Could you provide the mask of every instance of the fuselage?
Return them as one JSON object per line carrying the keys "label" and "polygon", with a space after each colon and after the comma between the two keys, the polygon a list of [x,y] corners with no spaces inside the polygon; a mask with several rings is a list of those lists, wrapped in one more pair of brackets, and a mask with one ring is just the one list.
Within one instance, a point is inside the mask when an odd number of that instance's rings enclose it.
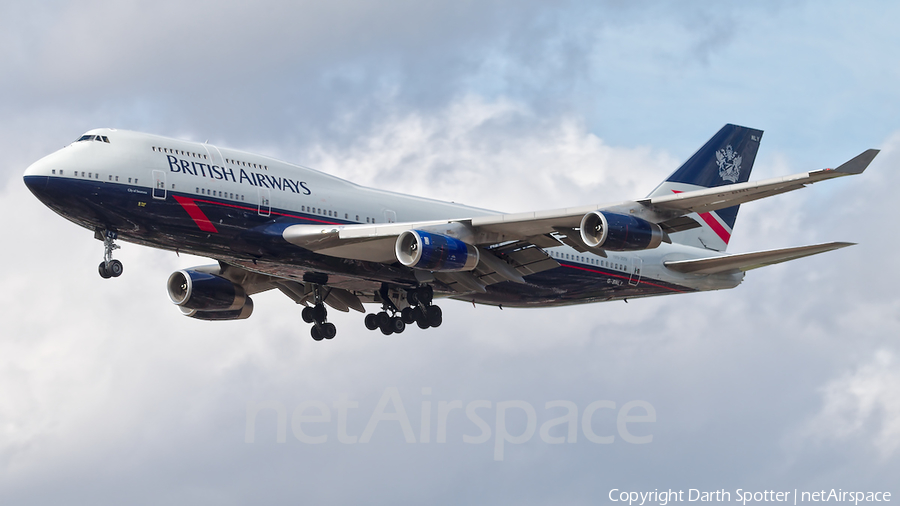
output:
{"label": "fuselage", "polygon": [[[498,212],[360,186],[322,172],[262,156],[210,145],[127,131],[96,128],[72,144],[32,164],[25,173],[25,183],[42,202],[62,216],[92,231],[114,230],[122,240],[154,247],[205,256],[259,273],[293,279],[312,271],[329,275],[329,284],[361,292],[376,290],[383,283],[415,287],[415,272],[398,264],[359,261],[317,254],[285,242],[280,235],[287,226],[299,224],[345,225],[470,218]],[[487,292],[461,295],[435,287],[439,294],[481,303],[509,306],[561,305],[685,292],[731,288],[739,284],[744,274],[692,275],[668,270],[664,261],[709,257],[720,253],[678,244],[663,244],[657,249],[609,254],[605,257],[564,246],[544,249],[561,266],[525,277],[527,283],[502,282],[487,287]]]}

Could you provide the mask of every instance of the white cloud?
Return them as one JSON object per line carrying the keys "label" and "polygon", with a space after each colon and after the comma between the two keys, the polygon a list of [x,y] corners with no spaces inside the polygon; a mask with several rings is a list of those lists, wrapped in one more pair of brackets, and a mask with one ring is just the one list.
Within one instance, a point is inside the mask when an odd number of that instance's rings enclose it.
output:
{"label": "white cloud", "polygon": [[823,403],[821,410],[807,424],[807,436],[815,440],[861,440],[867,443],[884,458],[892,457],[900,447],[900,370],[895,353],[887,349],[879,351],[867,362],[830,381],[821,388]]}

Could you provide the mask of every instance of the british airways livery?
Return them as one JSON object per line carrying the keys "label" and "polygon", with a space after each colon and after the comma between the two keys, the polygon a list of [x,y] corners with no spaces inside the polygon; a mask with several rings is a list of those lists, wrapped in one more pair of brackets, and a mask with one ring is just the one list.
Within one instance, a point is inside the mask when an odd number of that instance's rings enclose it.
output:
{"label": "british airways livery", "polygon": [[276,288],[303,307],[301,314],[316,341],[335,337],[336,327],[327,320],[327,308],[365,313],[364,304],[379,304],[382,310],[365,315],[365,327],[387,334],[403,332],[412,323],[423,329],[440,326],[443,314],[433,300],[447,297],[474,303],[513,307],[543,307],[732,288],[742,282],[744,271],[849,246],[839,242],[739,254],[725,253],[742,203],[801,188],[822,180],[862,173],[879,151],[870,148],[841,166],[760,181],[748,182],[763,131],[728,124],[644,199],[523,213],[509,214],[363,187],[309,168],[213,145],[113,129],[93,129],[68,146],[34,163],[25,171],[24,182],[35,196],[59,215],[90,230],[104,245],[104,257],[97,270],[103,278],[120,277],[124,265],[112,257],[118,240],[209,257],[218,264],[177,271],[167,279],[168,295],[186,316],[206,320],[244,319],[252,315],[252,294]]}

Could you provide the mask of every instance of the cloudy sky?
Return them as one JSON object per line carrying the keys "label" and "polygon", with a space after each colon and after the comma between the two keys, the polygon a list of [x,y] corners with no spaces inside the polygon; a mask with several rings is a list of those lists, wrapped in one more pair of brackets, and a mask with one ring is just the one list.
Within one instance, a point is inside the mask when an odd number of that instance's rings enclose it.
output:
{"label": "cloudy sky", "polygon": [[[895,189],[900,183],[900,30],[900,7],[882,2],[427,2],[95,2],[0,2],[0,211],[4,219],[0,347],[0,504],[480,503],[605,504],[610,490],[729,490],[831,490],[900,492],[900,339]],[[837,165],[869,147],[883,149],[867,173],[744,206],[729,251],[741,252],[838,240],[858,242],[858,246],[749,273],[737,290],[557,309],[502,310],[444,301],[444,326],[387,337],[365,330],[360,314],[334,315],[340,333],[333,342],[314,343],[296,305],[276,292],[255,296],[256,312],[246,321],[214,323],[183,318],[163,289],[169,272],[209,262],[123,244],[124,276],[110,281],[96,275],[102,244],[42,206],[21,183],[27,165],[97,127],[132,129],[259,152],[377,187],[509,211],[643,197],[726,122],[766,130],[754,171],[755,180]],[[552,443],[568,435],[566,424],[541,427],[569,412],[552,401],[576,407],[573,442]],[[462,405],[448,415],[444,442],[439,442],[438,407]],[[649,405],[656,421],[618,424],[619,417],[646,415]],[[505,426],[510,439],[534,431],[522,444],[496,443]],[[284,442],[279,442],[278,407],[285,411]],[[467,406],[489,429],[489,437],[465,412]],[[580,418],[596,408],[587,435]],[[302,435],[326,437],[321,445],[300,441]],[[610,445],[590,441],[592,435],[615,437]],[[324,408],[329,421],[307,422]],[[422,438],[422,411],[431,418]],[[628,434],[653,440],[635,445]],[[384,412],[367,438],[366,426]]]}

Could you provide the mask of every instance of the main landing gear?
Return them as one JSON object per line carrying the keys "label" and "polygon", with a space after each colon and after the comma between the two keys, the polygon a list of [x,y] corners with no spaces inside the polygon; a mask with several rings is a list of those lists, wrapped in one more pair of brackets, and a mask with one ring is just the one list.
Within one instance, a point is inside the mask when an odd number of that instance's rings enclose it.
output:
{"label": "main landing gear", "polygon": [[[104,249],[104,260],[98,265],[98,271],[101,277],[105,279],[113,277],[119,277],[123,271],[123,265],[121,261],[112,258],[112,252],[120,247],[114,243],[117,236],[116,232],[107,230],[103,235]],[[98,231],[97,236],[101,233]]]}
{"label": "main landing gear", "polygon": [[302,319],[307,323],[314,323],[310,331],[312,338],[316,341],[320,341],[324,339],[333,339],[336,334],[336,328],[334,324],[326,321],[327,313],[324,303],[322,301],[324,298],[320,296],[321,287],[317,286],[314,289],[314,305],[310,306],[304,307],[301,313]]}
{"label": "main landing gear", "polygon": [[431,304],[433,297],[433,289],[428,284],[407,291],[407,301],[409,305],[399,310],[388,298],[383,296],[383,310],[377,314],[371,313],[365,316],[365,326],[370,330],[380,329],[383,335],[390,335],[396,333],[401,333],[405,330],[407,325],[414,323],[421,329],[440,326],[442,322],[442,312],[439,307]]}

